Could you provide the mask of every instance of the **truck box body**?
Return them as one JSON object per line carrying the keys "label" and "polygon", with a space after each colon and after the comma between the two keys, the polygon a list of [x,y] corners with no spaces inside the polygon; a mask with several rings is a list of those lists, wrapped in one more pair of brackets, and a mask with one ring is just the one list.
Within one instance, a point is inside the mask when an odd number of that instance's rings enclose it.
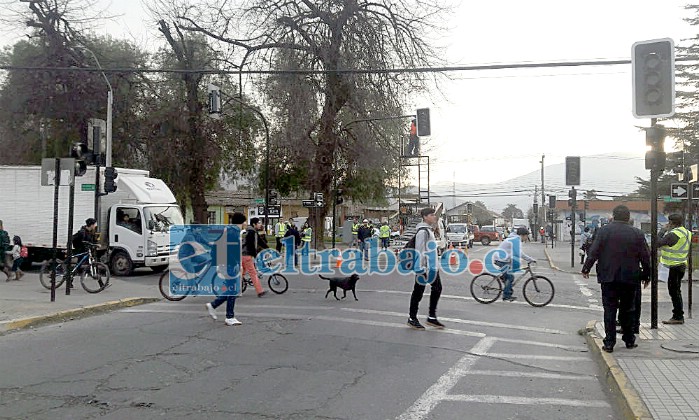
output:
{"label": "truck box body", "polygon": [[[169,240],[167,230],[169,224],[182,224],[181,212],[172,193],[162,180],[148,177],[148,171],[122,168],[118,168],[117,191],[101,197],[99,213],[100,246],[108,251],[107,258],[117,254],[124,258],[124,252],[129,256],[129,271],[138,266],[166,266],[169,261]],[[39,261],[53,245],[54,211],[54,186],[41,186],[41,166],[0,166],[0,193],[3,198],[0,202],[0,219],[11,236],[19,235],[25,245],[30,248],[30,260]],[[85,176],[75,178],[74,212],[72,233],[68,232],[69,200],[69,186],[59,186],[57,247],[64,250],[73,233],[85,224],[85,220],[95,215],[95,167],[89,167]],[[131,213],[134,224],[130,230],[118,224],[117,216],[126,213]],[[158,214],[165,210],[174,213],[174,222],[167,223],[155,222],[155,218],[166,219]],[[103,173],[99,184],[104,185]]]}

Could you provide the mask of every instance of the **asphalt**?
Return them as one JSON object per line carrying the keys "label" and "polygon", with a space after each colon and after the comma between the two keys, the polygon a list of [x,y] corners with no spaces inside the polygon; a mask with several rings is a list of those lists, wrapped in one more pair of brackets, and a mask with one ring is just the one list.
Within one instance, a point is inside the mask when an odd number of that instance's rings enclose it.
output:
{"label": "asphalt", "polygon": [[[605,373],[608,384],[626,418],[651,419],[699,419],[699,322],[686,316],[684,325],[665,325],[658,321],[658,329],[650,329],[650,288],[644,290],[641,327],[636,349],[628,350],[619,345],[612,354],[602,351],[603,324],[601,320],[590,320],[588,324],[581,327],[590,348]],[[40,284],[38,273],[29,272],[19,281],[4,282],[4,275],[0,275],[0,335],[16,330],[30,328],[47,323],[59,323],[94,314],[157,301],[162,299],[157,287],[157,276],[135,278],[112,278],[110,287],[97,294],[90,294],[81,289],[78,280],[70,295],[65,295],[65,286],[55,292],[55,301],[51,302],[51,293]],[[559,271],[579,275],[579,258],[576,254],[575,266],[571,267],[571,244],[558,242],[554,248],[547,246],[545,252],[550,266]],[[658,288],[662,307],[659,311],[660,319],[669,313],[671,308],[665,286],[662,282]],[[683,295],[687,313],[687,282],[683,282]],[[693,296],[699,296],[695,285]]]}
{"label": "asphalt", "polygon": [[[685,325],[666,325],[660,322],[671,314],[671,304],[665,283],[658,283],[658,328],[651,329],[650,316],[651,310],[650,287],[643,290],[641,327],[637,340],[638,347],[630,350],[625,348],[619,336],[613,353],[603,352],[604,326],[602,320],[590,320],[583,330],[588,345],[605,373],[610,390],[615,396],[625,418],[648,419],[699,419],[699,321],[688,316],[688,282],[684,280],[682,287],[685,315]],[[575,265],[571,267],[571,244],[558,242],[554,248],[546,247],[546,254],[552,269],[578,275],[581,267],[577,251]],[[699,291],[694,280],[692,288],[693,296]],[[699,270],[693,273],[693,279],[699,278]]]}

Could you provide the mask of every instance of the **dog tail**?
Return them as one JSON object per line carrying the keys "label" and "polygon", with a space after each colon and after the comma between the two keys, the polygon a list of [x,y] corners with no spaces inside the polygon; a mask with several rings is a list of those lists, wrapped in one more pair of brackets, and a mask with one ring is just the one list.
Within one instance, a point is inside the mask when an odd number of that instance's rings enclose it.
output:
{"label": "dog tail", "polygon": [[323,277],[325,276],[319,275],[320,278],[326,280],[332,280],[334,279]]}

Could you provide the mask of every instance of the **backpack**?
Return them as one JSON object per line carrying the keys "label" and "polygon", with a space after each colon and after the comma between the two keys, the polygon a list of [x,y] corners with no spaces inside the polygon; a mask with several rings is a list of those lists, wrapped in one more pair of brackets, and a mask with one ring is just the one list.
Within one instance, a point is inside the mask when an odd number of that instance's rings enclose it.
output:
{"label": "backpack", "polygon": [[420,227],[417,231],[413,237],[408,241],[399,254],[399,263],[402,269],[406,271],[412,270],[415,264],[417,257],[416,252],[414,251],[416,243],[416,238],[418,234],[421,230],[427,230],[430,228],[424,227]]}
{"label": "backpack", "polygon": [[20,257],[23,258],[27,258],[28,256],[28,249],[26,246],[22,246],[20,249]]}

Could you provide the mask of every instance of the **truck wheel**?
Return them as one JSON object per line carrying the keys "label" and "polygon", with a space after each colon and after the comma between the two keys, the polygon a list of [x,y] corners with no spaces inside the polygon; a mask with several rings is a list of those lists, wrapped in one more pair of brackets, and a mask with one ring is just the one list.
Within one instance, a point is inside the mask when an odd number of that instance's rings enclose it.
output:
{"label": "truck wheel", "polygon": [[162,272],[163,271],[168,268],[168,265],[162,265],[160,266],[151,266],[150,268],[153,272],[158,273]]}
{"label": "truck wheel", "polygon": [[481,240],[482,245],[487,246],[489,245],[491,241],[489,237],[483,237]]}
{"label": "truck wheel", "polygon": [[133,270],[133,263],[127,253],[122,251],[118,251],[111,257],[111,273],[116,276],[127,276],[131,274]]}

